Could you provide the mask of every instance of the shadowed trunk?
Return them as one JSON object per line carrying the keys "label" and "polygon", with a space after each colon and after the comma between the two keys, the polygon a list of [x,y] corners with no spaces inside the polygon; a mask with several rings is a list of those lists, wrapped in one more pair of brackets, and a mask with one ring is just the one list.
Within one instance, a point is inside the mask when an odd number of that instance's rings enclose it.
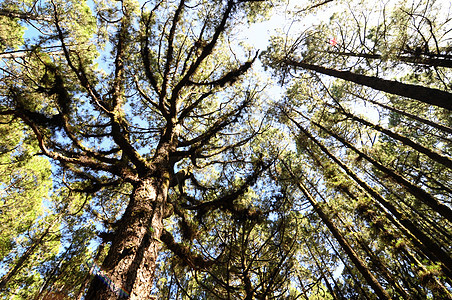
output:
{"label": "shadowed trunk", "polygon": [[417,100],[428,104],[433,105],[447,109],[452,111],[452,94],[441,90],[411,84],[407,84],[391,80],[382,79],[372,76],[368,76],[346,71],[341,71],[310,64],[287,59],[284,63],[291,66],[300,67],[306,69],[352,82],[362,85],[370,87],[377,90]]}
{"label": "shadowed trunk", "polygon": [[102,271],[111,281],[111,285],[97,275],[94,279],[86,295],[86,299],[118,299],[118,296],[125,296],[129,295],[129,299],[149,299],[151,295],[151,288],[154,275],[156,261],[161,244],[160,237],[162,233],[164,212],[166,204],[169,181],[169,173],[165,174],[160,179],[152,178],[146,178],[135,184],[129,204],[122,218],[117,224],[117,228],[108,254],[102,266]]}

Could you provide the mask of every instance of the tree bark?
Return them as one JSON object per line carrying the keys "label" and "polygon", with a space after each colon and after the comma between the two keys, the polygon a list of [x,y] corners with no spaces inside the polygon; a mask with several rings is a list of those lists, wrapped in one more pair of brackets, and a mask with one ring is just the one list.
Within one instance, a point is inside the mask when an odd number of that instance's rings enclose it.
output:
{"label": "tree bark", "polygon": [[306,69],[352,82],[362,85],[370,87],[377,90],[417,100],[428,104],[433,105],[447,109],[452,111],[452,94],[447,92],[436,89],[415,85],[403,83],[391,80],[382,79],[377,77],[364,75],[359,74],[347,71],[341,71],[310,64],[302,62],[298,62],[290,59],[287,59],[282,62],[288,65],[296,67],[300,67]]}
{"label": "tree bark", "polygon": [[108,300],[118,299],[119,292],[127,296],[132,300],[147,299],[151,298],[151,288],[154,275],[156,262],[161,243],[160,238],[163,228],[163,220],[169,183],[169,173],[164,171],[161,178],[150,177],[142,180],[134,186],[129,205],[118,224],[109,252],[102,266],[102,270],[112,282],[110,287],[97,276],[93,280],[85,298]]}

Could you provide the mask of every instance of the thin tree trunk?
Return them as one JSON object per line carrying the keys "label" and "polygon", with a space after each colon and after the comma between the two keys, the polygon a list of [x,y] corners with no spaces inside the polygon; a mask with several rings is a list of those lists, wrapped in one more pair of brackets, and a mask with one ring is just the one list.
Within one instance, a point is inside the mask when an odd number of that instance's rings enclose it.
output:
{"label": "thin tree trunk", "polygon": [[46,236],[47,235],[54,224],[55,221],[53,221],[35,242],[34,240],[32,244],[19,259],[11,270],[5,275],[3,277],[0,282],[0,290],[2,290],[6,287],[7,283],[11,280],[23,266],[24,264],[34,252],[37,247],[42,244],[43,241]]}
{"label": "thin tree trunk", "polygon": [[[433,280],[435,284],[432,288],[432,290],[436,290],[437,295],[445,296],[447,300],[448,299],[452,299],[452,293],[446,288],[442,282],[440,282],[436,276],[435,277],[434,275]],[[408,249],[404,248],[404,253],[406,257],[407,257],[417,266],[424,272],[429,272],[426,268]]]}
{"label": "thin tree trunk", "polygon": [[329,270],[329,268],[325,263],[322,257],[322,256],[315,245],[314,244],[314,248],[317,254],[321,260],[325,267],[325,268],[322,268],[322,267],[317,259],[311,250],[307,241],[306,238],[302,237],[305,243],[305,245],[307,245],[308,252],[310,253],[312,259],[314,260],[315,264],[319,270],[320,273],[324,280],[327,287],[327,288],[334,299],[335,300],[339,299],[336,293],[329,282],[325,274],[325,273],[324,269],[325,269],[328,274],[333,280],[334,283],[334,279]]}
{"label": "thin tree trunk", "polygon": [[[387,218],[406,236],[412,239],[412,234],[408,232],[406,228],[390,214],[384,208],[380,207]],[[439,278],[433,277],[437,287],[434,289],[439,290],[445,295],[449,295],[450,293],[438,279]],[[356,197],[347,189],[340,189],[340,192],[346,193],[350,200],[356,201]],[[427,260],[429,256],[425,256],[425,249],[428,249],[422,245],[419,245],[419,242],[417,241],[418,244],[415,243],[419,249],[424,252],[419,253]],[[411,285],[402,276],[401,278],[402,280],[408,288],[409,290],[413,292]],[[406,295],[402,287],[398,287],[403,291],[404,299],[409,299],[410,296]],[[312,188],[316,190],[316,191],[322,198],[325,201],[321,194],[317,191],[316,187],[310,183]],[[409,252],[412,256],[411,250],[409,250],[403,245],[404,252]],[[388,267],[383,266],[380,270],[385,273],[387,268]],[[416,285],[416,290],[413,294],[419,296],[419,294],[415,292],[420,290]],[[314,157],[319,165],[322,165],[320,161],[314,156]],[[363,241],[359,241],[360,245],[364,246],[365,245]],[[384,186],[385,185],[378,180],[376,180],[380,185]],[[426,270],[424,266],[420,265],[420,266],[424,272]],[[348,228],[343,221],[339,216],[339,220]],[[395,279],[388,282],[393,282],[397,285]],[[314,155],[310,150],[311,156]],[[349,230],[353,230],[350,227]],[[373,177],[371,173],[370,175]],[[368,254],[369,252],[366,250]]]}
{"label": "thin tree trunk", "polygon": [[400,223],[404,233],[423,253],[433,261],[439,261],[443,263],[442,268],[447,277],[452,277],[452,258],[434,241],[417,228],[411,220],[397,209],[395,206],[385,199],[375,190],[369,185],[362,180],[347,166],[335,156],[321,143],[299,124],[289,117],[303,133],[317,145],[318,145],[321,150],[336,163],[360,186],[375,200],[392,214],[395,218],[393,222]]}
{"label": "thin tree trunk", "polygon": [[17,18],[25,21],[29,20],[44,21],[52,22],[53,18],[49,16],[42,16],[29,13],[19,12],[10,10],[3,8],[4,9],[0,9],[0,16],[8,17],[9,18],[13,19]]}
{"label": "thin tree trunk", "polygon": [[[324,212],[322,208],[313,197],[310,193],[303,185],[300,181],[297,180],[296,184],[308,200],[323,222],[328,228],[359,271],[368,283],[379,297],[381,299],[392,299],[389,295],[384,289],[378,282],[364,263],[358,256],[339,231],[329,218]],[[283,162],[286,168],[289,172],[292,178],[296,179],[296,177],[288,166]]]}
{"label": "thin tree trunk", "polygon": [[356,121],[360,123],[383,133],[390,137],[403,143],[404,144],[409,146],[419,152],[425,155],[431,159],[445,166],[450,169],[452,169],[452,160],[449,158],[436,152],[429,149],[413,141],[406,137],[400,135],[390,130],[386,129],[379,125],[373,124],[366,120],[347,112],[343,110],[340,113],[348,117],[352,120]]}
{"label": "thin tree trunk", "polygon": [[144,179],[135,185],[131,197],[130,202],[123,216],[119,222],[109,252],[102,265],[102,270],[111,283],[109,287],[97,275],[93,280],[85,299],[106,299],[110,300],[117,299],[119,294],[128,295],[130,300],[150,299],[151,295],[151,290],[158,253],[161,246],[160,238],[163,228],[163,220],[169,182],[169,175],[164,173],[161,180],[152,177]]}
{"label": "thin tree trunk", "polygon": [[[411,296],[407,294],[407,293],[404,289],[388,270],[390,269],[387,266],[379,257],[375,255],[369,247],[367,243],[360,237],[355,234],[355,239],[361,247],[370,258],[374,264],[383,275],[387,281],[393,284],[396,291],[405,299],[411,299]],[[345,225],[347,230],[354,232],[350,227]],[[341,220],[343,224],[345,223]]]}
{"label": "thin tree trunk", "polygon": [[416,267],[416,271],[414,267],[416,264],[405,254],[410,251],[405,247],[404,247],[403,251],[404,253],[403,253],[405,257],[405,261],[410,261],[411,263],[410,270],[406,270],[406,266],[402,264],[399,260],[394,260],[394,262],[398,267],[398,269],[402,271],[399,273],[404,275],[406,276],[401,276],[401,280],[402,280],[405,286],[409,287],[411,294],[416,295],[418,300],[422,300],[427,299],[426,292],[424,288],[420,286],[417,282],[413,282],[412,278],[410,273],[416,272],[417,268]]}
{"label": "thin tree trunk", "polygon": [[356,291],[361,290],[361,292],[360,296],[364,296],[365,299],[369,300],[369,296],[367,295],[367,291],[363,288],[361,283],[354,277],[356,277],[353,273],[351,269],[349,267],[347,263],[336,249],[330,239],[325,235],[327,234],[323,233],[324,238],[325,238],[331,247],[331,248],[336,255],[341,261],[344,266],[344,267],[348,272],[352,278]]}
{"label": "thin tree trunk", "polygon": [[369,99],[364,99],[364,100],[384,108],[388,110],[392,111],[405,116],[412,119],[425,124],[433,127],[442,131],[452,134],[452,128],[442,125],[420,117],[409,113],[390,106],[380,103],[377,101]]}
{"label": "thin tree trunk", "polygon": [[414,185],[400,175],[386,167],[382,165],[378,162],[366,154],[359,150],[343,138],[316,122],[311,120],[312,123],[334,138],[339,141],[347,147],[371,163],[375,167],[392,178],[396,182],[402,186],[420,201],[424,203],[439,214],[451,222],[452,222],[452,210],[446,205],[442,203],[435,198],[424,190]]}
{"label": "thin tree trunk", "polygon": [[[380,259],[380,258],[375,255],[361,237],[359,237],[354,233],[354,238],[356,241],[367,254],[371,259],[374,264],[381,272],[388,282],[392,282],[396,290],[400,294],[405,298],[402,299],[410,299],[410,297],[392,276],[389,272],[387,267]],[[316,186],[309,181],[311,187],[321,198],[324,204],[328,205],[327,201],[319,191]],[[344,226],[348,232],[353,232],[358,233],[345,223],[337,213],[336,216],[339,220]],[[350,200],[356,201],[356,198],[350,194],[346,195],[352,199]]]}
{"label": "thin tree trunk", "polygon": [[[452,235],[444,227],[445,223],[440,223],[427,217],[417,208],[413,205],[409,203],[402,197],[391,191],[382,181],[382,180],[369,172],[365,171],[372,179],[383,187],[395,197],[402,203],[408,207],[416,214],[412,217],[415,217],[419,225],[419,219],[426,223],[425,226],[435,229],[436,233],[443,236],[442,240],[447,244],[452,239]],[[438,236],[434,238],[438,241]]]}
{"label": "thin tree trunk", "polygon": [[[430,66],[437,67],[441,67],[452,68],[452,60],[448,59],[434,58],[425,57],[411,56],[404,56],[400,55],[393,59],[388,60],[394,61],[398,60],[406,63],[410,63]],[[382,59],[382,55],[378,54],[357,53],[343,52],[325,51],[326,53],[333,54],[350,57],[357,57],[371,59],[375,59],[386,60]]]}
{"label": "thin tree trunk", "polygon": [[288,65],[296,67],[299,67],[317,72],[373,88],[374,89],[393,94],[421,101],[428,104],[433,105],[447,109],[452,111],[452,94],[447,92],[436,89],[415,85],[402,83],[396,81],[383,79],[372,76],[363,75],[346,71],[341,71],[301,62],[294,61],[294,60],[287,59],[282,62]]}
{"label": "thin tree trunk", "polygon": [[[59,260],[58,264],[56,265],[46,277],[47,277],[44,282],[41,286],[38,293],[34,298],[34,300],[37,300],[41,298],[41,296],[45,291],[49,285],[53,278],[56,272],[59,271],[63,274],[64,274],[64,269],[66,268],[61,269],[61,267],[66,258],[67,255],[71,249],[73,244],[71,243]],[[45,295],[44,298],[45,299],[47,298],[50,292],[49,290]]]}
{"label": "thin tree trunk", "polygon": [[[77,300],[81,300],[85,291],[89,284],[90,273],[88,272],[85,277],[79,290],[76,296],[76,298]],[[94,257],[94,261],[98,261],[99,258],[105,246],[105,244],[103,241],[98,247],[96,256]]]}

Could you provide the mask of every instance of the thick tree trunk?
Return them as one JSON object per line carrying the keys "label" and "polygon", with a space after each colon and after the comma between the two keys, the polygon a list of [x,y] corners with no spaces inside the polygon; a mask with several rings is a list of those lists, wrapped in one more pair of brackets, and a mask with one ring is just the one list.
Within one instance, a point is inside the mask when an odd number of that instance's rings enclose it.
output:
{"label": "thick tree trunk", "polygon": [[[132,300],[150,299],[156,261],[161,244],[160,239],[163,228],[163,221],[166,204],[169,181],[169,175],[165,174],[158,179],[153,177],[144,179],[135,185],[131,197],[130,202],[122,218],[118,223],[109,253],[105,259],[101,268],[104,273],[103,279],[97,276],[93,279],[85,299],[118,299],[118,296],[127,296]],[[105,278],[110,279],[111,283],[107,285]]]}
{"label": "thick tree trunk", "polygon": [[415,85],[402,83],[396,81],[383,79],[372,76],[368,76],[346,71],[341,71],[310,64],[287,59],[284,63],[291,66],[300,67],[306,69],[352,82],[385,92],[396,95],[418,100],[422,102],[444,108],[452,111],[452,94],[441,90]]}

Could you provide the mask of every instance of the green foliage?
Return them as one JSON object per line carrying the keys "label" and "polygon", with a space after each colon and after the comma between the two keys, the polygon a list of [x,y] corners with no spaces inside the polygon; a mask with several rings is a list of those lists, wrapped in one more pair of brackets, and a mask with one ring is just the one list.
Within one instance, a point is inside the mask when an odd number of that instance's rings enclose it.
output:
{"label": "green foliage", "polygon": [[[15,50],[14,56],[0,56],[0,251],[2,273],[2,299],[47,299],[54,296],[78,299],[88,291],[92,278],[85,262],[94,260],[126,289],[134,285],[130,280],[155,269],[155,280],[142,289],[161,299],[376,299],[375,287],[366,270],[393,299],[439,297],[450,293],[451,268],[444,263],[450,255],[451,223],[414,191],[419,190],[441,203],[451,204],[450,168],[413,147],[413,143],[450,160],[452,118],[448,110],[375,90],[288,65],[289,59],[331,69],[344,70],[445,90],[450,90],[450,46],[449,15],[441,14],[439,1],[419,1],[407,4],[393,0],[376,7],[372,1],[319,1],[294,8],[286,14],[294,23],[271,38],[269,47],[259,57],[254,50],[237,46],[236,35],[245,25],[270,19],[279,2],[263,1],[93,1],[3,1],[0,19],[1,52]],[[279,79],[282,87],[266,93],[258,60]],[[24,28],[38,29],[24,41]],[[90,288],[101,293],[108,287],[94,284]],[[154,247],[163,249],[158,257],[152,257]],[[318,22],[308,27],[309,19],[316,14]],[[4,16],[8,8],[15,16]],[[345,240],[354,252],[346,251]],[[400,177],[412,186],[401,184]]]}
{"label": "green foliage", "polygon": [[12,249],[17,242],[15,239],[27,232],[37,219],[41,217],[43,212],[43,203],[48,198],[52,183],[50,176],[50,163],[43,157],[35,156],[37,149],[36,145],[28,137],[24,135],[23,126],[19,123],[13,120],[8,122],[8,118],[2,118],[7,124],[0,124],[0,136],[2,136],[0,163],[0,180],[1,192],[0,199],[1,203],[0,226],[1,231],[0,238],[0,258],[3,259]]}
{"label": "green foliage", "polygon": [[11,50],[9,49],[14,49],[21,45],[23,41],[24,28],[20,25],[18,21],[4,16],[0,16],[0,43],[1,41],[0,51]]}

